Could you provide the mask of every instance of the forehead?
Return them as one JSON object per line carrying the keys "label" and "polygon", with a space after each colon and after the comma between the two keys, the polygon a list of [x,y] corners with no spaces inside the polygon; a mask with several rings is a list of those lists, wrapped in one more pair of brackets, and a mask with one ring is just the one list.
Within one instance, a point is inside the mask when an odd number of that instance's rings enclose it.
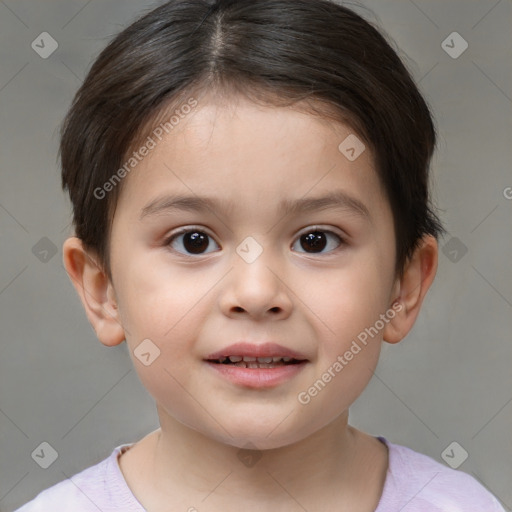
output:
{"label": "forehead", "polygon": [[[327,119],[290,107],[264,107],[239,97],[234,101],[216,101],[200,99],[194,108],[175,118],[172,129],[159,139],[153,136],[154,146],[125,179],[119,203],[120,208],[143,209],[149,200],[166,191],[186,192],[190,195],[215,196],[227,203],[244,203],[237,206],[261,205],[281,201],[285,196],[297,197],[316,192],[331,190],[333,186],[338,185],[362,197],[382,195],[371,152],[367,147],[352,162],[341,149],[346,150],[345,140],[361,142],[349,125]],[[159,116],[154,128],[169,120],[168,111]],[[372,203],[379,199],[373,196]]]}

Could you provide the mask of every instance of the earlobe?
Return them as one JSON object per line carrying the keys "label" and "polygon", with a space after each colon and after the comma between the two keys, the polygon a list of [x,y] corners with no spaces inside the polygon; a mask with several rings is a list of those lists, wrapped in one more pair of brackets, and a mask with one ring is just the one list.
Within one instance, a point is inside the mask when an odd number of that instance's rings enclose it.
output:
{"label": "earlobe", "polygon": [[114,289],[108,278],[97,263],[94,257],[85,249],[81,240],[75,236],[66,240],[63,245],[63,263],[70,278],[81,300],[88,318],[98,338],[104,345],[111,346],[117,345],[126,339],[121,323]]}
{"label": "earlobe", "polygon": [[388,316],[394,315],[386,325],[383,334],[383,340],[389,343],[398,343],[405,335],[401,332],[403,321],[400,317],[403,313],[405,307],[401,300],[397,298],[393,303],[389,311]]}
{"label": "earlobe", "polygon": [[[393,308],[396,314],[385,327],[383,335],[384,342],[396,343],[402,340],[412,328],[418,315],[425,296],[432,283],[436,273],[438,260],[438,247],[436,239],[430,235],[426,235],[407,262],[402,276],[395,284],[393,299]],[[394,304],[401,304],[400,309]]]}

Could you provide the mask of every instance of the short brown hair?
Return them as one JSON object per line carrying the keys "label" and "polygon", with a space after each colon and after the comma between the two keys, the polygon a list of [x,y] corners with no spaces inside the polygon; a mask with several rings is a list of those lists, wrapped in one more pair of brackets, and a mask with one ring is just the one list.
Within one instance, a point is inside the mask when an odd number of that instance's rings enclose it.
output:
{"label": "short brown hair", "polygon": [[76,95],[62,126],[60,149],[63,188],[71,195],[75,232],[87,249],[94,252],[107,275],[111,278],[109,253],[111,226],[122,184],[113,188],[103,200],[95,197],[94,190],[106,183],[121,165],[148,125],[164,112],[198,91],[214,91],[220,94],[242,93],[253,101],[276,106],[292,105],[299,101],[308,105],[308,112],[347,123],[373,152],[377,172],[391,205],[396,237],[396,272],[402,273],[404,265],[424,235],[431,234],[437,238],[444,230],[432,208],[429,196],[429,168],[436,141],[436,134],[429,108],[403,63],[382,34],[371,24],[353,11],[329,0],[170,0],[137,20],[116,36],[96,59]]}

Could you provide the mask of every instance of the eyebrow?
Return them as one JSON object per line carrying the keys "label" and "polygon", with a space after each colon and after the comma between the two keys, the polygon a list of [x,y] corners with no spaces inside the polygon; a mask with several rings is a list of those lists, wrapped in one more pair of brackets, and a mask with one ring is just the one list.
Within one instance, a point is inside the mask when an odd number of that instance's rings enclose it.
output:
{"label": "eyebrow", "polygon": [[[368,208],[358,199],[349,195],[345,191],[337,190],[320,197],[302,198],[295,200],[282,200],[279,206],[280,212],[284,215],[304,213],[333,209],[353,213],[369,222],[371,218]],[[139,219],[141,221],[147,217],[162,215],[176,211],[186,211],[204,213],[208,211],[227,211],[232,207],[232,203],[208,197],[181,195],[165,195],[156,198],[143,207]]]}

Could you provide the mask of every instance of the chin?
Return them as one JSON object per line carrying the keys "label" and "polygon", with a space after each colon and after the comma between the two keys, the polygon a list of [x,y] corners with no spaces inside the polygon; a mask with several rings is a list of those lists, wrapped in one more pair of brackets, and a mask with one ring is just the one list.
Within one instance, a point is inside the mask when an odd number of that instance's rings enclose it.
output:
{"label": "chin", "polygon": [[225,425],[226,429],[230,432],[231,436],[227,435],[224,431],[220,432],[221,436],[215,438],[222,443],[241,449],[251,450],[267,450],[278,449],[298,442],[312,434],[312,432],[302,432],[298,429],[284,428],[282,422],[283,418],[279,418],[270,428],[266,422],[264,425],[247,424],[236,427],[229,425]]}

